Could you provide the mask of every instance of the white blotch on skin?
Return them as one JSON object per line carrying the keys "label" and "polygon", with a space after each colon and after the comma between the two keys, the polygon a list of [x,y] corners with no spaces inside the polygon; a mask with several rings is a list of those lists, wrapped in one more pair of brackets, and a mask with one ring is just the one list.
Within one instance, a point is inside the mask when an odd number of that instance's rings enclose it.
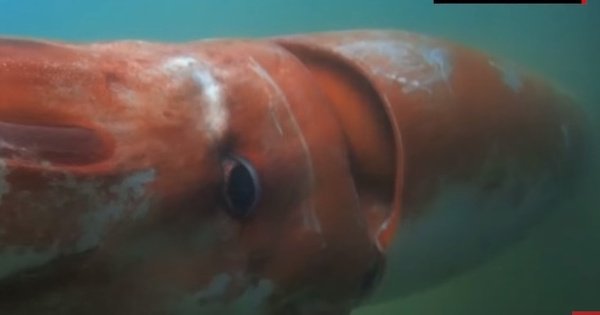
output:
{"label": "white blotch on skin", "polygon": [[[427,63],[433,67],[438,75],[437,78],[432,79],[436,81],[441,80],[450,88],[449,84],[449,80],[452,70],[452,66],[448,52],[444,49],[440,48],[426,48],[422,50],[422,54]],[[429,85],[435,81],[425,82]]]}
{"label": "white blotch on skin", "polygon": [[182,56],[178,57],[176,57],[168,59],[163,65],[163,70],[167,71],[165,72],[175,73],[189,68],[196,64],[196,59],[192,57]]}
{"label": "white blotch on skin", "polygon": [[198,69],[194,71],[193,76],[195,82],[201,86],[203,93],[203,99],[205,103],[205,116],[204,120],[210,131],[215,135],[219,136],[223,134],[227,126],[228,114],[223,103],[222,87],[208,69]]}
{"label": "white blotch on skin", "polygon": [[257,285],[249,288],[245,291],[243,295],[236,299],[232,304],[234,312],[238,312],[235,314],[245,314],[243,315],[259,314],[263,313],[262,308],[264,303],[272,293],[274,289],[274,285],[270,280],[262,279]]}
{"label": "white blotch on skin", "polygon": [[265,304],[274,290],[274,285],[271,280],[261,279],[257,285],[247,287],[245,291],[238,297],[231,301],[225,301],[219,298],[224,294],[232,279],[229,275],[222,274],[215,277],[208,288],[190,296],[184,297],[175,308],[174,314],[183,315],[208,314],[217,315],[259,315],[266,314]]}
{"label": "white blotch on skin", "polygon": [[434,85],[438,83],[444,83],[450,89],[449,80],[452,73],[452,66],[449,52],[442,48],[431,46],[427,43],[417,44],[408,41],[404,42],[396,39],[373,39],[340,45],[335,50],[351,59],[356,59],[374,74],[385,77],[399,83],[402,87],[403,92],[408,93],[419,90],[431,93]]}
{"label": "white blotch on skin", "polygon": [[8,175],[9,171],[7,168],[6,163],[4,160],[0,160],[0,204],[2,201],[2,197],[10,191],[10,186],[6,179],[7,174]]}
{"label": "white blotch on skin", "polygon": [[[34,160],[37,159],[36,153],[31,151],[30,149],[21,147],[3,139],[0,139],[0,149],[4,149],[9,150],[14,152],[15,156],[21,158],[26,159],[30,159]],[[4,161],[1,163],[5,163]]]}
{"label": "white blotch on skin", "polygon": [[25,270],[41,266],[55,259],[59,253],[57,246],[53,246],[43,250],[38,250],[33,248],[21,247],[7,247],[3,249],[0,249],[0,280],[6,277]]}
{"label": "white blotch on skin", "polygon": [[120,84],[116,83],[111,83],[109,87],[113,94],[124,104],[128,106],[136,106],[140,104],[139,97],[136,92]]}
{"label": "white blotch on skin", "polygon": [[214,299],[223,296],[228,288],[232,281],[232,277],[229,274],[223,273],[214,277],[210,285],[205,289],[194,294],[194,299],[198,301]]}
{"label": "white blotch on skin", "polygon": [[501,73],[504,84],[510,88],[515,93],[520,91],[523,85],[522,81],[518,72],[513,65],[508,64],[504,63],[500,63],[490,60],[489,63],[491,66],[495,68]]}
{"label": "white blotch on skin", "polygon": [[208,64],[201,62],[194,58],[185,56],[171,58],[164,63],[162,67],[163,71],[172,76],[176,83],[179,84],[183,81],[191,79],[200,88],[202,95],[202,102],[204,113],[204,127],[209,133],[209,137],[215,139],[223,135],[226,130],[228,121],[228,114],[224,102],[224,94],[222,86],[215,76],[214,71]]}
{"label": "white blotch on skin", "polygon": [[154,180],[155,176],[155,170],[147,170],[132,175],[126,178],[118,185],[111,187],[110,192],[115,196],[108,196],[109,200],[98,195],[97,188],[92,182],[90,185],[80,187],[82,192],[89,195],[95,201],[96,207],[82,216],[81,221],[83,233],[76,246],[76,251],[83,251],[97,246],[101,241],[107,226],[110,222],[121,219],[127,210],[135,209],[132,215],[135,218],[139,218],[149,211],[150,202],[144,198],[146,185]]}

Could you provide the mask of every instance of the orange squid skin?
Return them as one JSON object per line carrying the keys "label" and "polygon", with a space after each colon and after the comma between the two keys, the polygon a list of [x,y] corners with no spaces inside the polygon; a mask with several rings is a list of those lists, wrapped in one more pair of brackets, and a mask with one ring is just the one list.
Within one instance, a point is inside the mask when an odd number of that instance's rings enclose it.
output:
{"label": "orange squid skin", "polygon": [[[470,216],[493,217],[499,212],[521,221],[519,230],[501,220],[491,228],[517,235],[549,211],[553,202],[564,199],[582,156],[584,125],[579,108],[540,81],[482,53],[455,44],[410,33],[387,31],[349,31],[255,39],[227,39],[175,44],[130,41],[74,45],[61,43],[0,39],[0,155],[2,159],[0,213],[0,312],[10,314],[231,314],[253,307],[257,314],[347,314],[374,290],[390,264],[387,256],[402,233],[404,220],[427,216],[448,191],[466,188],[476,205]],[[255,168],[262,192],[251,216],[241,219],[230,216],[223,191],[228,179],[224,169],[230,155],[242,157]]]}

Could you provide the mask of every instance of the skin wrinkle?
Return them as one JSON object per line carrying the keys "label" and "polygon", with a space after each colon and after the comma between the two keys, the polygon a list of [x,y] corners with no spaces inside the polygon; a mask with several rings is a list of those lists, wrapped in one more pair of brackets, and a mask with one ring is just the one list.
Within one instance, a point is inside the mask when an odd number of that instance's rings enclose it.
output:
{"label": "skin wrinkle", "polygon": [[[266,71],[253,59],[251,60],[251,67],[254,72],[269,84],[280,100],[283,100],[280,103],[286,111],[294,129],[295,129],[304,151],[308,165],[309,174],[309,183],[314,184],[314,178],[312,160],[309,147],[303,134],[289,106],[287,98],[283,92]],[[306,226],[320,234],[322,233],[320,223],[315,212],[315,207],[314,202],[311,198],[305,212],[304,221]]]}

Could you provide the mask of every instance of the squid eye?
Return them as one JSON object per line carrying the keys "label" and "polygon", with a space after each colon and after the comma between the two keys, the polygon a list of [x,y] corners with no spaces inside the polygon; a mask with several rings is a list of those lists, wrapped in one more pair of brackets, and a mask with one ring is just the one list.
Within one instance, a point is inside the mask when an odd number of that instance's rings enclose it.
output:
{"label": "squid eye", "polygon": [[258,174],[250,162],[238,156],[227,157],[223,163],[225,181],[224,192],[224,196],[228,206],[228,210],[231,216],[239,219],[243,219],[252,215],[260,197],[261,189]]}

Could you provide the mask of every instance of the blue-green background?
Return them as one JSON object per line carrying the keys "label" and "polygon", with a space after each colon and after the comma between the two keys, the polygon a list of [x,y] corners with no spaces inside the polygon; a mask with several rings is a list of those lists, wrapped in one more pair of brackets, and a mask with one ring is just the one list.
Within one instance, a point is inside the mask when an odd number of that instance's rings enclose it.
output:
{"label": "blue-green background", "polygon": [[[398,28],[416,31],[457,40],[513,60],[543,75],[574,96],[587,107],[593,120],[597,121],[600,97],[600,2],[593,0],[586,6],[497,6],[433,6],[430,0],[351,0],[345,1],[305,0],[84,0],[0,0],[0,35],[36,37],[81,41],[102,40],[129,38],[178,41],[209,37],[266,35],[352,28]],[[505,314],[569,314],[572,309],[600,309],[600,174],[596,163],[590,171],[586,189],[573,200],[569,208],[554,214],[543,224],[534,229],[529,238],[480,268],[426,292],[356,311],[354,315],[385,314],[438,315]]]}

